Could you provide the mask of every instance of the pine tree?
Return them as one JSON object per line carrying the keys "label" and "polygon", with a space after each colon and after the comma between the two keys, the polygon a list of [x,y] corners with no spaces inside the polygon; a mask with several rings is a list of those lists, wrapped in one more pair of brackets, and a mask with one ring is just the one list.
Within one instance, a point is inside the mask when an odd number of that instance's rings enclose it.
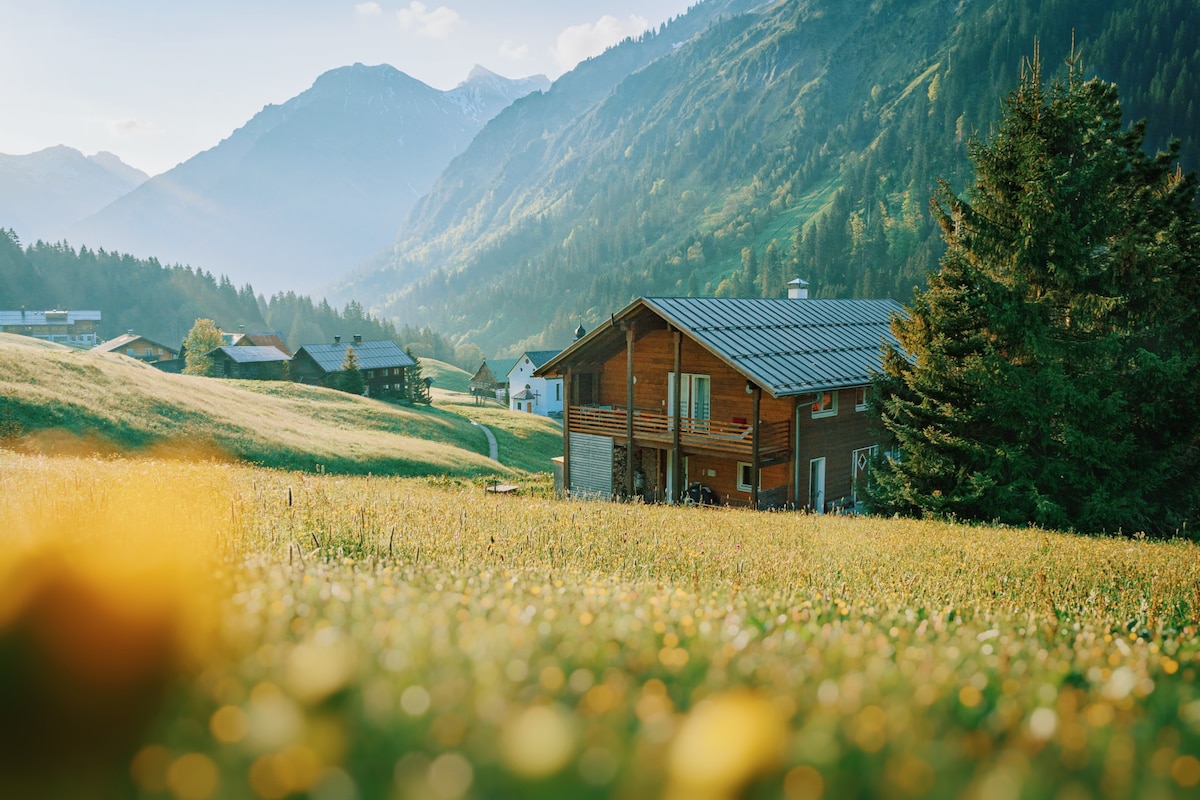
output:
{"label": "pine tree", "polygon": [[963,517],[1094,531],[1173,531],[1197,510],[1200,394],[1190,377],[1200,365],[1197,326],[1200,303],[1200,234],[1194,177],[1183,178],[1174,166],[1178,146],[1151,158],[1143,152],[1144,125],[1123,129],[1116,87],[1082,77],[1074,60],[1065,79],[1043,84],[1037,52],[1005,103],[1003,118],[991,139],[968,146],[977,176],[966,197],[956,197],[944,182],[931,207],[948,246],[939,269],[893,329],[904,351],[889,349],[875,390],[875,407],[895,449],[879,463],[870,492],[875,510]]}
{"label": "pine tree", "polygon": [[348,346],[345,355],[340,374],[337,377],[337,388],[344,392],[356,395],[363,395],[365,388],[364,378],[358,362],[353,346]]}
{"label": "pine tree", "polygon": [[411,348],[406,347],[405,351],[414,362],[414,366],[405,369],[405,396],[411,403],[428,404],[432,402],[429,382],[424,378],[420,360],[414,355]]}

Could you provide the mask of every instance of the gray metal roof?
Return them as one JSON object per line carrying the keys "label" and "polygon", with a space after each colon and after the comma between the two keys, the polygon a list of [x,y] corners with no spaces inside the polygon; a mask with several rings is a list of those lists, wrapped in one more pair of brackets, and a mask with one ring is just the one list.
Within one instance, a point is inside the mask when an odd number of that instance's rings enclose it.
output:
{"label": "gray metal roof", "polygon": [[[34,325],[73,324],[80,321],[101,321],[101,312],[97,310],[35,311],[16,311],[2,310],[0,314],[0,326]],[[47,321],[47,315],[51,315],[51,319]]]}
{"label": "gray metal roof", "polygon": [[902,312],[902,306],[893,300],[811,299],[642,298],[645,304],[776,398],[866,384],[881,367],[881,347],[884,341],[898,345],[890,330],[891,317]]}
{"label": "gray metal roof", "polygon": [[371,341],[302,345],[297,351],[297,356],[302,351],[306,353],[326,372],[340,370],[345,362],[346,349],[353,348],[360,369],[379,369],[401,367],[412,367],[417,364],[404,350],[391,340],[375,340]]}
{"label": "gray metal roof", "polygon": [[893,316],[903,313],[903,306],[892,300],[821,299],[643,298],[638,299],[552,359],[534,374],[541,376],[561,371],[563,365],[594,347],[614,346],[613,334],[617,326],[648,311],[673,326],[773,397],[784,397],[869,384],[872,374],[881,369],[883,343],[898,345],[889,327]]}
{"label": "gray metal roof", "polygon": [[493,359],[486,362],[489,368],[497,382],[502,382],[506,381],[508,373],[515,367],[519,359],[515,358],[506,358],[504,359]]}
{"label": "gray metal roof", "polygon": [[552,358],[560,353],[562,349],[558,350],[526,351],[523,355],[529,359],[535,368],[542,366]]}
{"label": "gray metal roof", "polygon": [[290,357],[275,347],[257,346],[222,346],[205,354],[210,357],[218,352],[223,354],[231,360],[237,363],[255,363],[289,361]]}

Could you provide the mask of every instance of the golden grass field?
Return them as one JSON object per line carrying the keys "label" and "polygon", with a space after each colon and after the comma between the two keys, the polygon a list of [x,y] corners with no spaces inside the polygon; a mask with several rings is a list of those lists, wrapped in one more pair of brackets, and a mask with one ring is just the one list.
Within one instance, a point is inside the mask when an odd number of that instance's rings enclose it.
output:
{"label": "golden grass field", "polygon": [[115,457],[50,457],[0,451],[0,706],[6,708],[0,796],[180,798],[905,798],[1175,798],[1200,793],[1200,550],[1190,542],[1108,538],[929,522],[563,501],[535,496],[493,497],[467,479],[315,475],[223,463]]}
{"label": "golden grass field", "polygon": [[[538,425],[537,449],[519,438],[500,450],[501,466],[487,459],[487,442],[481,431],[453,407],[407,407],[292,383],[216,379],[168,374],[118,354],[73,350],[26,337],[0,334],[0,443],[32,452],[141,452],[188,457],[197,454],[291,469],[367,474],[440,475],[482,478],[495,474],[513,476],[512,469],[549,472],[549,458],[561,452],[561,433],[554,423],[541,417],[529,421],[506,411],[492,421],[502,434],[507,424],[522,432]],[[429,370],[451,385],[462,381],[465,372],[434,361]]]}

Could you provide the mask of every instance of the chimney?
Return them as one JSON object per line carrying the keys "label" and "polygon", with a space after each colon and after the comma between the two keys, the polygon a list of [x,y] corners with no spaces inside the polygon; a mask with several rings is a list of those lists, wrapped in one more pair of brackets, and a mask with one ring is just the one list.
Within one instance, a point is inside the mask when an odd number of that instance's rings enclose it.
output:
{"label": "chimney", "polygon": [[340,335],[336,335],[332,338],[334,338],[334,344],[340,344],[341,337]]}
{"label": "chimney", "polygon": [[788,281],[788,299],[807,299],[809,283],[799,278]]}
{"label": "chimney", "polygon": [[354,334],[353,337],[354,343],[358,343],[361,344],[362,342],[362,335],[358,334]]}

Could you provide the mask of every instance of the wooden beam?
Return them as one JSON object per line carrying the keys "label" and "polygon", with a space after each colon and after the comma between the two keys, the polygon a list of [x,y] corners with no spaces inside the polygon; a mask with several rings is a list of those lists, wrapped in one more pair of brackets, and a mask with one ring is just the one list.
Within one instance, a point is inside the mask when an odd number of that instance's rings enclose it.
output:
{"label": "wooden beam", "polygon": [[572,369],[568,366],[565,371],[564,378],[564,397],[566,401],[563,417],[563,497],[569,497],[571,492],[570,447],[570,411],[572,406],[577,404],[577,397],[576,402],[572,402],[573,392],[573,376]]}
{"label": "wooden beam", "polygon": [[634,491],[634,475],[633,460],[634,448],[633,425],[634,393],[634,356],[635,324],[631,321],[625,325],[627,360],[627,373],[626,377],[627,389],[626,420],[626,452],[625,489],[627,498],[632,498]]}
{"label": "wooden beam", "polygon": [[762,422],[760,417],[761,409],[761,388],[755,384],[753,388],[753,404],[752,415],[753,427],[752,444],[751,505],[756,511],[759,507],[759,490],[761,463],[760,442],[760,430]]}
{"label": "wooden beam", "polygon": [[671,411],[673,436],[672,447],[672,485],[668,486],[669,498],[669,504],[676,504],[682,496],[680,485],[680,475],[682,466],[681,449],[681,350],[682,334],[680,330],[673,328],[674,362],[673,385],[674,398]]}

